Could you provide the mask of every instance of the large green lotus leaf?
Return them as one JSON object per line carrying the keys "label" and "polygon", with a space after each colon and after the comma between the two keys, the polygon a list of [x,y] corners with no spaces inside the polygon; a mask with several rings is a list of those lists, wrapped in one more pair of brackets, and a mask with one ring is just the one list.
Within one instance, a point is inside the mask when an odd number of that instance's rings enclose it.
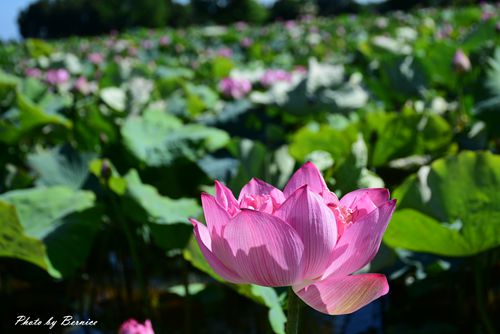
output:
{"label": "large green lotus leaf", "polygon": [[372,164],[375,166],[382,166],[389,162],[389,161],[414,155],[439,153],[450,145],[453,135],[450,125],[440,116],[433,114],[419,114],[411,111],[398,114],[394,113],[384,115],[386,119],[381,121],[384,125],[378,130],[378,137],[373,151]]}
{"label": "large green lotus leaf", "polygon": [[471,52],[484,47],[489,44],[487,42],[494,40],[497,34],[494,20],[484,20],[475,27],[463,40],[461,47],[465,52]]}
{"label": "large green lotus leaf", "polygon": [[117,111],[121,112],[125,111],[126,107],[127,99],[126,93],[123,89],[116,87],[108,87],[102,89],[100,93],[101,98],[108,106]]}
{"label": "large green lotus leaf", "polygon": [[49,186],[64,185],[74,189],[79,189],[84,183],[88,176],[89,172],[88,164],[96,157],[94,153],[88,153],[78,152],[69,148],[59,147],[50,149],[42,149],[28,155],[28,163],[31,168],[38,176],[36,184],[42,186]]}
{"label": "large green lotus leaf", "polygon": [[447,87],[450,89],[456,89],[458,82],[458,75],[453,66],[451,66],[452,60],[456,50],[456,46],[443,42],[433,42],[432,45],[426,44],[418,50],[416,54],[426,71],[427,76],[433,83]]}
{"label": "large green lotus leaf", "polygon": [[[248,139],[234,140],[229,148],[236,161],[236,169],[234,174],[229,179],[228,185],[235,193],[239,192],[242,188],[251,178],[255,177],[263,180],[280,188],[284,187],[294,170],[295,160],[290,156],[288,146],[283,146],[273,152],[266,149],[265,145],[257,141],[252,141]],[[229,169],[226,173],[233,174]]]}
{"label": "large green lotus leaf", "polygon": [[426,252],[444,255],[453,255],[458,256],[471,254],[469,246],[458,230],[455,230],[446,225],[440,223],[435,219],[420,212],[412,209],[403,209],[395,212],[392,218],[390,225],[384,237],[384,242],[390,246],[407,249],[414,251]]}
{"label": "large green lotus leaf", "polygon": [[157,70],[156,71],[157,76],[161,79],[180,79],[178,78],[185,79],[191,79],[194,77],[194,73],[191,69],[187,68],[179,67],[172,67],[158,66]]}
{"label": "large green lotus leaf", "polygon": [[48,92],[42,96],[36,103],[48,114],[52,115],[56,115],[60,110],[64,108],[68,108],[72,105],[73,101],[71,95],[62,93],[56,94]]}
{"label": "large green lotus leaf", "polygon": [[34,264],[46,270],[47,268],[46,253],[44,244],[39,240],[25,235],[21,223],[20,223],[14,206],[0,200],[0,257],[4,257],[20,259]]}
{"label": "large green lotus leaf", "polygon": [[45,84],[41,81],[35,78],[29,77],[21,81],[20,89],[28,98],[34,101],[36,101],[42,97],[46,92],[48,88],[46,84]]}
{"label": "large green lotus leaf", "polygon": [[11,191],[0,195],[0,199],[5,201],[15,206],[19,215],[20,221],[24,228],[27,235],[40,239],[44,238],[62,224],[62,218],[74,212],[82,211],[93,206],[94,202],[94,193],[87,191],[76,191],[70,188],[63,186],[58,186],[54,187],[25,189]]}
{"label": "large green lotus leaf", "polygon": [[418,58],[411,56],[392,56],[382,60],[380,67],[380,77],[372,77],[370,82],[370,88],[381,98],[385,100],[397,102],[402,104],[407,100],[411,98],[421,98],[428,86],[428,81],[424,67]]}
{"label": "large green lotus leaf", "polygon": [[290,153],[292,157],[301,162],[307,161],[307,156],[313,152],[318,151],[328,152],[333,159],[336,165],[340,164],[347,158],[350,153],[351,147],[357,138],[357,131],[354,125],[341,129],[336,129],[328,125],[310,125],[301,129],[292,136],[290,148]]}
{"label": "large green lotus leaf", "polygon": [[0,141],[3,141],[7,143],[14,143],[22,136],[34,129],[42,125],[51,124],[61,125],[70,129],[72,122],[57,114],[48,114],[39,106],[34,103],[20,92],[17,92],[16,97],[16,108],[11,109],[11,111],[8,116],[0,120]]}
{"label": "large green lotus leaf", "polygon": [[188,218],[192,217],[196,217],[200,215],[201,209],[196,200],[184,198],[178,199],[173,199],[160,195],[157,190],[153,186],[142,183],[136,170],[131,170],[125,177],[127,185],[127,194],[146,212],[148,221],[155,224],[165,225],[181,223],[189,224]]}
{"label": "large green lotus leaf", "polygon": [[494,96],[500,96],[500,47],[496,47],[493,58],[490,58],[488,63],[489,67],[487,73],[487,78],[486,85],[490,91]]}
{"label": "large green lotus leaf", "polygon": [[25,44],[28,51],[31,57],[35,59],[42,56],[50,56],[54,51],[54,47],[50,44],[47,42],[40,39],[28,39]]}
{"label": "large green lotus leaf", "polygon": [[186,83],[184,86],[185,93],[187,97],[186,99],[187,103],[187,110],[188,114],[192,116],[196,116],[200,114],[207,109],[210,110],[214,108],[219,99],[217,93],[205,85],[194,85],[190,83]]}
{"label": "large green lotus leaf", "polygon": [[309,94],[315,93],[318,89],[323,88],[330,88],[339,85],[343,82],[344,73],[345,73],[343,65],[338,65],[323,63],[319,63],[316,59],[312,58],[309,61],[309,66],[308,70],[306,87]]}
{"label": "large green lotus leaf", "polygon": [[99,217],[94,214],[92,210],[85,210],[92,207],[94,203],[94,193],[86,191],[78,191],[62,186],[57,187],[25,189],[13,191],[0,195],[0,199],[5,201],[15,206],[19,217],[20,222],[27,236],[43,241],[46,247],[47,257],[47,264],[46,268],[49,274],[56,278],[69,275],[82,264],[88,255],[95,234],[99,225]]}
{"label": "large green lotus leaf", "polygon": [[217,57],[212,60],[212,73],[214,78],[219,79],[228,76],[234,66],[234,65],[231,59],[224,57]]}
{"label": "large green lotus leaf", "polygon": [[500,245],[500,169],[500,157],[487,152],[469,152],[465,151],[456,156],[437,160],[430,166],[422,167],[417,174],[410,177],[395,191],[393,196],[399,200],[399,210],[390,224],[384,240],[393,247],[400,247],[420,251],[452,256],[473,255]]}
{"label": "large green lotus leaf", "polygon": [[360,188],[384,188],[384,181],[373,172],[367,169],[368,157],[368,150],[362,135],[358,133],[358,139],[352,144],[351,151],[344,163],[337,169],[334,175],[335,181],[335,189],[343,194],[353,191]]}
{"label": "large green lotus leaf", "polygon": [[74,133],[80,150],[99,151],[101,145],[104,145],[109,143],[113,143],[117,140],[118,134],[118,129],[111,118],[102,114],[97,105],[89,105],[85,107],[85,117],[79,119],[79,121],[75,123]]}
{"label": "large green lotus leaf", "polygon": [[4,100],[5,99],[8,93],[14,92],[21,81],[22,80],[17,77],[12,75],[1,70],[0,71],[0,96],[2,99],[0,99],[0,105],[1,107],[4,103],[3,98]]}
{"label": "large green lotus leaf", "polygon": [[285,334],[285,329],[286,317],[282,308],[280,298],[274,289],[269,287],[264,287],[250,284],[248,285],[238,284],[238,285],[226,282],[221,277],[217,275],[206,261],[200,250],[195,238],[192,237],[186,248],[184,249],[183,254],[184,258],[192,264],[196,268],[204,272],[216,280],[225,284],[242,295],[258,303],[268,307],[268,317],[271,327],[276,334]]}
{"label": "large green lotus leaf", "polygon": [[7,107],[11,105],[15,98],[15,93],[18,86],[21,80],[15,76],[12,75],[5,72],[0,69],[0,107]]}
{"label": "large green lotus leaf", "polygon": [[195,161],[201,157],[207,152],[214,151],[225,146],[229,140],[228,134],[222,130],[211,128],[198,124],[183,125],[179,119],[160,110],[146,110],[142,117],[136,116],[132,116],[127,119],[121,130],[126,145],[131,152],[140,160],[144,162],[149,166],[160,166],[169,165],[178,158],[183,157]]}
{"label": "large green lotus leaf", "polygon": [[478,102],[474,107],[472,113],[480,120],[484,121],[489,132],[494,136],[500,137],[500,127],[497,125],[500,124],[500,95],[490,98],[486,100]]}
{"label": "large green lotus leaf", "polygon": [[15,76],[5,72],[2,70],[0,70],[0,88],[8,87],[11,88],[16,88],[17,86],[21,81],[22,80]]}
{"label": "large green lotus leaf", "polygon": [[46,245],[47,253],[51,265],[55,271],[64,277],[68,276],[75,272],[87,258],[90,252],[94,238],[99,229],[101,219],[99,210],[92,208],[81,212],[76,212],[63,218],[58,226],[43,239],[44,244]]}

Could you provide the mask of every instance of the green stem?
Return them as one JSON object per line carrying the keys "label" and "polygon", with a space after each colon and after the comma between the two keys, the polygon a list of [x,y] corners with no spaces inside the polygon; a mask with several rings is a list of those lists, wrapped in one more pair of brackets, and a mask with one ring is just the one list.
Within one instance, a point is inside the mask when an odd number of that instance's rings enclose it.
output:
{"label": "green stem", "polygon": [[484,282],[483,269],[481,266],[480,259],[476,258],[474,262],[474,269],[475,289],[476,303],[478,315],[487,334],[495,334],[496,332],[492,322],[487,312],[486,307],[486,303],[484,299]]}
{"label": "green stem", "polygon": [[191,300],[189,286],[189,272],[187,264],[182,258],[181,260],[182,272],[183,284],[185,292],[184,303],[184,329],[186,334],[192,334],[191,321]]}
{"label": "green stem", "polygon": [[288,305],[287,310],[288,308],[286,331],[287,334],[299,334],[299,326],[301,303],[300,299],[299,299],[290,286],[288,293]]}
{"label": "green stem", "polygon": [[133,234],[127,222],[121,215],[120,210],[117,204],[113,194],[109,191],[109,195],[115,216],[120,223],[123,230],[125,234],[134,266],[135,271],[143,294],[143,299],[144,301],[148,300],[147,295],[147,287],[146,282],[144,278],[142,265],[137,251],[137,245]]}

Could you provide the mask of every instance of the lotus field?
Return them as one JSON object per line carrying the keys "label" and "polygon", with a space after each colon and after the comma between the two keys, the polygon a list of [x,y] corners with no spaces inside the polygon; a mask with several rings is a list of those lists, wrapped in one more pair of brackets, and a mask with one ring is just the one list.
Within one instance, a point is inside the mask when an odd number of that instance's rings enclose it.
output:
{"label": "lotus field", "polygon": [[[500,7],[485,5],[455,9],[427,9],[376,16],[367,14],[324,18],[309,17],[254,27],[242,21],[232,25],[155,30],[140,29],[96,37],[46,41],[31,39],[0,44],[0,333],[42,333],[44,328],[14,325],[18,316],[45,319],[69,316],[79,324],[53,327],[53,333],[117,333],[169,333],[285,333],[290,307],[287,286],[292,286],[300,303],[309,304],[300,311],[300,333],[497,333],[500,327]],[[244,253],[250,239],[255,247]]]}

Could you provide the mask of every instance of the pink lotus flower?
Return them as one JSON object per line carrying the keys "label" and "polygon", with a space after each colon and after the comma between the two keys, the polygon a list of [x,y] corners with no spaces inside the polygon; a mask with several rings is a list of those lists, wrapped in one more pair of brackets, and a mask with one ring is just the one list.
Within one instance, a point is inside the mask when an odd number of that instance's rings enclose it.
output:
{"label": "pink lotus flower", "polygon": [[169,37],[170,36],[162,36],[159,40],[159,45],[162,46],[167,46],[169,45],[171,41]]}
{"label": "pink lotus flower", "polygon": [[495,16],[496,15],[492,12],[488,11],[483,11],[481,15],[481,20],[483,21],[487,21]]}
{"label": "pink lotus flower", "polygon": [[307,68],[303,66],[299,65],[298,65],[296,66],[295,66],[293,71],[301,74],[306,74],[307,72]]}
{"label": "pink lotus flower", "polygon": [[37,68],[27,68],[25,71],[25,75],[29,77],[38,78],[40,78],[42,74],[41,70]]}
{"label": "pink lotus flower", "polygon": [[104,59],[104,57],[99,53],[90,53],[88,56],[88,60],[92,63],[97,65],[102,63]]}
{"label": "pink lotus flower", "polygon": [[227,77],[220,81],[219,85],[219,89],[225,96],[234,98],[235,99],[241,99],[251,91],[252,87],[251,82],[246,79],[239,79]]}
{"label": "pink lotus flower", "polygon": [[266,70],[262,77],[260,81],[263,86],[270,86],[278,82],[282,81],[287,82],[291,81],[292,77],[292,75],[286,71],[285,70],[277,69],[269,69],[267,70]]}
{"label": "pink lotus flower", "polygon": [[218,49],[216,53],[217,55],[218,56],[227,58],[231,58],[233,54],[233,52],[230,48],[224,47],[219,49]]}
{"label": "pink lotus flower", "polygon": [[251,46],[252,46],[253,42],[252,38],[246,37],[241,40],[240,45],[245,48],[247,48]]}
{"label": "pink lotus flower", "polygon": [[141,43],[142,48],[146,49],[147,50],[154,48],[152,47],[154,46],[152,41],[150,40],[143,40]]}
{"label": "pink lotus flower", "polygon": [[70,77],[69,72],[65,69],[53,69],[46,72],[46,79],[48,83],[52,85],[56,85],[64,83],[68,81]]}
{"label": "pink lotus flower", "polygon": [[287,20],[285,23],[285,27],[289,30],[293,29],[297,27],[297,25],[296,21],[292,20]]}
{"label": "pink lotus flower", "polygon": [[457,50],[454,55],[453,60],[453,64],[455,68],[458,72],[466,72],[470,70],[471,68],[471,64],[469,59],[465,53],[460,49],[457,49]]}
{"label": "pink lotus flower", "polygon": [[119,330],[119,334],[154,334],[154,333],[150,320],[146,320],[144,324],[142,324],[138,322],[134,319],[130,319],[126,321],[121,325]]}
{"label": "pink lotus flower", "polygon": [[97,89],[97,84],[94,82],[88,82],[86,78],[82,76],[80,76],[74,83],[74,88],[82,94],[87,95],[96,91]]}
{"label": "pink lotus flower", "polygon": [[235,23],[235,26],[236,30],[241,31],[242,31],[248,28],[248,24],[246,22],[242,21],[239,21]]}
{"label": "pink lotus flower", "polygon": [[318,169],[310,161],[296,172],[282,191],[258,179],[253,179],[242,188],[237,201],[228,188],[216,181],[215,186],[215,197],[204,193],[201,197],[207,226],[191,218],[199,246],[204,256],[213,269],[225,280],[235,283],[251,283],[269,287],[292,286],[295,293],[306,303],[320,312],[331,314],[345,314],[353,312],[388,292],[389,287],[385,276],[381,274],[353,274],[369,263],[377,253],[384,232],[395,208],[396,200],[391,200],[387,189],[360,189],[347,194],[339,200],[328,188]]}

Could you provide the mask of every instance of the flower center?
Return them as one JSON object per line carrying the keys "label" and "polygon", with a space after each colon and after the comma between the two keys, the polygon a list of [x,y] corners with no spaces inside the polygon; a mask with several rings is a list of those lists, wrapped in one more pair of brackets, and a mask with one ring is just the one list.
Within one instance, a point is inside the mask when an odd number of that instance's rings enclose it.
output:
{"label": "flower center", "polygon": [[332,208],[332,210],[335,216],[337,222],[339,222],[347,226],[350,226],[353,222],[353,218],[354,210],[343,206],[339,204]]}
{"label": "flower center", "polygon": [[265,194],[261,195],[244,195],[240,202],[240,209],[247,209],[269,213],[273,213],[278,206],[270,195]]}
{"label": "flower center", "polygon": [[352,208],[345,207],[339,204],[330,204],[329,206],[334,214],[336,222],[337,228],[337,238],[339,239],[350,226],[354,224],[356,212]]}

